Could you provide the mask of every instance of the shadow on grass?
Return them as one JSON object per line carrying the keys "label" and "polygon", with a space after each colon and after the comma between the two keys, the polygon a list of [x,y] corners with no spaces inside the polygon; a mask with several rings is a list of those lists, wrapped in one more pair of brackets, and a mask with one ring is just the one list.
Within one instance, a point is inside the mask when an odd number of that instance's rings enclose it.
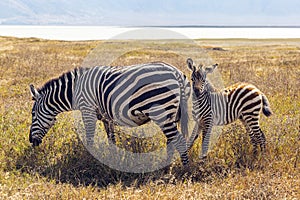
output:
{"label": "shadow on grass", "polygon": [[[241,169],[241,164],[237,165],[237,163],[225,164],[222,159],[212,158],[205,161],[198,160],[190,162],[189,167],[182,167],[181,163],[178,161],[173,164],[172,165],[156,171],[148,173],[141,173],[139,174],[123,172],[112,169],[96,160],[81,144],[74,142],[69,149],[73,149],[67,153],[64,152],[54,157],[48,155],[47,149],[43,148],[43,145],[37,148],[27,147],[22,155],[18,157],[15,168],[23,173],[27,173],[33,175],[33,176],[37,174],[50,180],[54,180],[58,183],[67,183],[76,186],[86,186],[90,185],[105,189],[108,185],[121,184],[124,186],[137,187],[145,185],[151,182],[158,184],[175,184],[179,182],[210,182],[217,178],[218,179],[222,179],[227,177],[229,173],[235,172]],[[54,158],[54,162],[50,160]]]}

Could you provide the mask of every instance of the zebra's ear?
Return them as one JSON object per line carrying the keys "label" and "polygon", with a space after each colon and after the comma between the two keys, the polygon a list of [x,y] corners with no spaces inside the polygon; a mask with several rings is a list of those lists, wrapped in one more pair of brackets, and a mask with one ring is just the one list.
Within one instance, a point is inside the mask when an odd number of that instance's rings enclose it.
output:
{"label": "zebra's ear", "polygon": [[217,69],[218,64],[214,64],[214,65],[204,67],[204,70],[206,74],[211,73],[215,70],[216,67]]}
{"label": "zebra's ear", "polygon": [[194,72],[196,71],[196,68],[193,64],[193,60],[190,58],[188,58],[187,61],[186,61],[189,69]]}
{"label": "zebra's ear", "polygon": [[39,93],[34,87],[31,83],[30,86],[30,91],[32,96],[32,100],[37,100],[40,94]]}
{"label": "zebra's ear", "polygon": [[203,64],[199,64],[198,67],[198,69],[203,71],[206,70],[202,68],[204,67]]}

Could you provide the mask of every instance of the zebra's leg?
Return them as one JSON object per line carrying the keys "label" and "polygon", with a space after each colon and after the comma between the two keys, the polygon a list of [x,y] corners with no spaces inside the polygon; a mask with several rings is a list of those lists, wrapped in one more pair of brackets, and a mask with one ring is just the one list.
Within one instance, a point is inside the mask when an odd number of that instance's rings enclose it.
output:
{"label": "zebra's leg", "polygon": [[111,122],[107,120],[103,120],[103,122],[107,135],[108,139],[114,144],[116,144],[114,129],[114,124]]}
{"label": "zebra's leg", "polygon": [[266,139],[265,135],[261,129],[260,130],[260,139],[259,137],[260,141],[259,140],[260,143],[260,147],[262,152],[265,153],[266,147]]}
{"label": "zebra's leg", "polygon": [[168,139],[167,140],[167,162],[169,165],[172,161],[173,155],[174,157],[174,152],[175,148],[174,150],[174,144],[173,146],[172,140]]}
{"label": "zebra's leg", "polygon": [[259,122],[259,115],[245,115],[247,116],[243,116],[242,121],[249,135],[251,142],[253,146],[253,155],[256,157],[258,153],[258,146],[259,144],[262,148],[263,150],[265,143],[265,137],[261,130],[260,131]]}
{"label": "zebra's leg", "polygon": [[97,117],[96,111],[92,110],[82,110],[81,113],[82,113],[82,117],[86,133],[86,142],[88,147],[91,146],[93,146],[94,142],[94,137],[96,125]]}
{"label": "zebra's leg", "polygon": [[255,148],[253,153],[255,154],[253,155],[257,155],[258,151],[258,144],[260,147],[261,153],[265,153],[266,145],[266,139],[265,135],[261,129],[260,129],[259,125],[259,121],[256,122],[256,123],[252,125],[251,130],[254,140],[253,138],[253,143]]}
{"label": "zebra's leg", "polygon": [[209,146],[211,131],[212,131],[213,121],[211,116],[210,116],[203,118],[203,124],[202,141],[202,152],[199,158],[201,159],[205,159],[207,156],[207,154]]}
{"label": "zebra's leg", "polygon": [[187,145],[188,150],[190,150],[192,147],[195,141],[199,136],[201,129],[202,131],[203,125],[201,120],[200,122],[196,122],[194,126],[192,134],[188,140]]}
{"label": "zebra's leg", "polygon": [[192,147],[193,145],[195,140],[197,139],[199,135],[198,128],[199,127],[197,122],[196,122],[193,129],[192,134],[189,138],[187,144],[188,152]]}
{"label": "zebra's leg", "polygon": [[168,160],[170,156],[171,156],[173,147],[174,146],[179,153],[181,158],[182,163],[183,165],[187,165],[189,162],[188,156],[187,153],[187,148],[186,141],[182,134],[178,131],[177,126],[175,122],[171,122],[173,123],[163,124],[165,125],[159,125],[167,138],[167,143],[168,141],[169,145],[167,145]]}

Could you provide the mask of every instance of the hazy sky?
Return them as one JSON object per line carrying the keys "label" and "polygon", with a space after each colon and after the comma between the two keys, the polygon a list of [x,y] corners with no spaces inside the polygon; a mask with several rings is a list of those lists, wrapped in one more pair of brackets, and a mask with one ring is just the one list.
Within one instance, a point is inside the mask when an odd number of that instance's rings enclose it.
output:
{"label": "hazy sky", "polygon": [[[127,1],[128,10],[134,10],[138,14],[144,13],[149,14],[156,13],[157,16],[161,16],[161,20],[176,24],[178,23],[186,24],[223,25],[221,24],[230,25],[277,25],[281,24],[284,25],[293,25],[297,24],[300,25],[300,0],[150,0],[144,0],[140,1],[136,0]],[[155,17],[151,20],[160,20],[160,17]]]}
{"label": "hazy sky", "polygon": [[197,25],[296,25],[300,26],[300,0],[71,0],[2,0],[0,3],[0,22],[5,23],[20,23],[45,24],[49,23],[56,24],[83,24],[114,25]]}

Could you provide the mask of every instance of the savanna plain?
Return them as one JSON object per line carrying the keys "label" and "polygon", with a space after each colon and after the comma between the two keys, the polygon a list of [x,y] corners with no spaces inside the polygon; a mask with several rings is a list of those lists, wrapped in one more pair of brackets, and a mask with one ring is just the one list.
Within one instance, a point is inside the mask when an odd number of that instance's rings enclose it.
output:
{"label": "savanna plain", "polygon": [[[300,199],[300,67],[300,39],[253,40],[243,39],[196,40],[191,43],[179,41],[122,41],[116,45],[102,41],[76,41],[72,42],[26,38],[0,37],[0,195],[0,199]],[[96,63],[100,65],[128,65],[153,61],[164,61],[177,67],[190,77],[185,61],[189,55],[197,62],[211,62],[219,64],[218,71],[224,87],[237,82],[249,82],[258,87],[269,99],[273,113],[269,118],[262,116],[260,122],[267,139],[267,151],[253,158],[249,136],[240,122],[221,127],[221,133],[211,148],[205,163],[197,157],[201,146],[199,138],[189,153],[191,162],[188,170],[182,167],[179,158],[169,167],[146,173],[128,173],[111,169],[91,156],[85,148],[76,132],[70,112],[59,115],[56,123],[44,138],[42,144],[36,148],[32,148],[28,138],[31,121],[31,110],[33,102],[29,90],[29,84],[33,83],[36,87],[40,87],[47,81],[67,71],[91,63],[86,58],[92,59],[91,52],[100,47],[101,51],[96,55],[108,63]],[[130,151],[147,152],[165,144],[165,137],[160,133],[154,138],[143,139],[130,137],[120,132],[117,137],[117,145]],[[124,52],[110,60],[108,55],[117,50]]]}

